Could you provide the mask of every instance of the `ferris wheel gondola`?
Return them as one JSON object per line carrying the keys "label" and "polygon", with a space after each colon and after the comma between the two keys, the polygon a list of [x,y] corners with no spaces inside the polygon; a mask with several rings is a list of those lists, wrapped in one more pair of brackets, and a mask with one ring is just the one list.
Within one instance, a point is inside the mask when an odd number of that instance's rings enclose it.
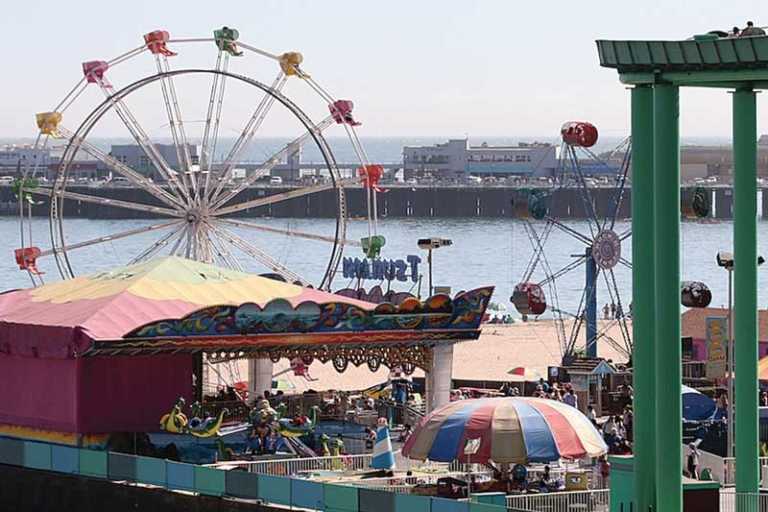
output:
{"label": "ferris wheel gondola", "polygon": [[[304,58],[299,52],[272,53],[241,41],[238,31],[227,26],[213,31],[213,37],[173,39],[167,31],[157,29],[143,36],[145,43],[110,60],[95,60],[82,63],[83,77],[52,110],[37,114],[37,148],[47,148],[54,140],[65,148],[50,185],[39,182],[45,170],[41,165],[30,164],[17,184],[20,207],[20,245],[15,259],[36,285],[42,284],[45,271],[41,262],[51,256],[62,279],[75,276],[73,259],[79,250],[127,239],[140,239],[146,245],[126,258],[132,264],[166,253],[244,270],[256,262],[263,272],[274,274],[290,282],[330,289],[345,246],[367,247],[367,255],[378,254],[385,241],[378,233],[376,199],[382,167],[371,163],[355,130],[360,124],[353,114],[353,102],[334,97],[301,67]],[[261,211],[298,198],[322,193],[334,195],[334,226],[332,232],[318,233],[240,218],[252,210]],[[295,148],[310,143],[320,156],[319,173],[327,175],[316,183],[252,197],[248,191],[267,175]],[[103,233],[88,238],[66,230],[65,208],[77,203],[115,209],[160,219],[140,227]],[[97,161],[99,166],[128,182],[142,194],[118,198],[73,188],[72,179],[77,157],[84,154]],[[266,158],[249,175],[236,177],[235,171],[269,118],[277,115],[300,133]],[[302,275],[271,252],[276,236],[290,243],[291,252],[302,253],[301,243],[325,243],[327,262],[317,278]],[[95,140],[111,115],[141,151],[142,169],[105,151]],[[346,187],[363,187],[367,203],[368,236],[360,241],[347,240]],[[129,102],[147,101],[156,100],[156,112],[162,112],[166,129],[162,137],[172,140],[172,151],[163,151],[156,139],[162,136],[147,128]],[[340,127],[358,162],[351,175],[344,175],[324,134],[333,127]],[[44,250],[34,245],[31,217],[33,204],[40,198],[49,200],[50,248]],[[171,60],[193,45],[206,45],[215,51],[215,65],[172,69]],[[152,72],[121,87],[113,84],[115,69],[149,54],[154,64]],[[325,117],[317,121],[285,92],[290,81],[306,84],[308,91],[298,91],[298,96],[315,98],[325,105]],[[277,62],[275,78],[263,81],[252,78],[248,64],[251,57]],[[182,84],[190,84],[190,90],[206,82],[209,89],[204,101],[194,102],[204,120],[196,119]],[[226,114],[244,112],[233,143],[225,148]],[[248,113],[238,105],[230,106],[227,92],[234,88],[256,107]],[[74,129],[69,129],[64,116],[76,106],[88,112]],[[94,108],[82,105],[89,89],[99,90],[103,97]],[[194,151],[192,141],[199,142],[199,155]],[[233,70],[235,60],[243,69]],[[259,236],[266,237],[262,245],[257,242]]]}

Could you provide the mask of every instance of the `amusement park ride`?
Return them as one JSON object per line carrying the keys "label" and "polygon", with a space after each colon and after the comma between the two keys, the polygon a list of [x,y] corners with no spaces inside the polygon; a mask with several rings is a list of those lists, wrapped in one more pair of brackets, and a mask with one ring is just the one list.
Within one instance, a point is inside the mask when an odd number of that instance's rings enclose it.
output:
{"label": "amusement park ride", "polygon": [[[144,249],[121,263],[138,263],[166,253],[240,270],[257,261],[267,272],[289,282],[330,290],[346,245],[362,247],[367,258],[377,257],[386,240],[377,233],[376,199],[383,168],[371,163],[358,137],[352,101],[335,98],[301,67],[303,56],[296,52],[275,54],[240,41],[237,29],[223,27],[208,38],[172,38],[167,31],[157,30],[145,35],[143,44],[112,59],[83,62],[81,79],[51,111],[37,114],[38,136],[35,147],[44,148],[55,142],[66,146],[51,184],[43,184],[44,166],[29,164],[15,187],[20,198],[21,245],[14,255],[20,268],[27,271],[34,285],[42,285],[46,268],[40,263],[51,256],[63,280],[74,277],[73,255],[79,250],[133,237],[136,245],[147,244]],[[254,209],[265,209],[291,199],[332,190],[336,202],[335,226],[330,233],[311,233],[233,218],[238,213]],[[313,143],[323,159],[319,171],[328,178],[317,184],[247,200],[247,189],[266,176],[294,148]],[[67,227],[65,208],[80,202],[151,214],[168,219],[142,227],[106,233],[88,240]],[[142,192],[133,200],[112,199],[72,189],[75,157],[87,154],[115,175],[124,178]],[[249,176],[236,180],[234,173],[271,113],[301,131],[291,142],[264,160]],[[142,151],[150,172],[141,172],[107,153],[94,141],[115,117]],[[304,253],[303,244],[327,243],[327,261],[317,280],[304,277],[280,261],[276,247],[289,245],[294,252]],[[360,241],[348,241],[345,186],[362,186],[366,191],[368,236]],[[340,126],[359,162],[355,177],[344,177],[323,133],[335,126]],[[34,244],[31,218],[32,204],[43,195],[50,203],[50,249],[41,249]],[[147,129],[130,106],[131,102],[156,102],[155,112],[165,112],[167,124],[160,130]],[[185,48],[208,44],[216,63],[172,69],[171,61],[185,59]],[[318,98],[321,104],[308,106],[327,115],[316,122],[285,93],[289,82],[303,83],[310,91],[293,90],[299,98]],[[274,62],[278,72],[272,80],[262,82],[252,77],[252,71],[266,68],[248,57],[255,57]],[[173,146],[172,158],[160,151],[156,142],[170,136]],[[156,68],[151,72],[136,71],[138,59],[144,58]],[[229,109],[225,90],[242,94]],[[237,107],[244,98],[256,106],[251,113]],[[191,141],[201,142],[199,159],[191,153]],[[230,133],[239,134],[229,148],[223,138]],[[266,235],[260,244],[253,243],[253,233]],[[104,97],[96,98],[88,89],[100,90]],[[130,84],[122,87],[115,82],[122,78]],[[194,98],[204,94],[205,87],[211,88],[208,96]],[[119,68],[129,68],[121,77]],[[66,114],[76,112],[67,122]]]}
{"label": "amusement park ride", "polygon": [[[609,159],[617,155],[621,158],[607,212],[602,217],[598,214],[582,162],[588,159],[608,169],[610,165],[591,150],[598,138],[597,128],[588,122],[569,122],[562,125],[558,168],[551,188],[533,190],[513,207],[516,217],[522,220],[524,229],[532,246],[532,256],[525,269],[520,283],[516,285],[511,300],[518,312],[525,315],[541,315],[549,308],[552,312],[564,363],[573,358],[577,351],[577,343],[582,327],[586,327],[585,355],[592,357],[597,356],[597,340],[604,339],[629,358],[631,354],[631,338],[625,314],[629,304],[622,300],[614,269],[619,265],[631,269],[631,263],[622,256],[622,242],[631,236],[631,229],[618,233],[614,229],[621,209],[630,163],[630,140],[626,139],[611,153]],[[586,215],[587,232],[580,230],[580,226],[566,224],[550,213],[550,201],[560,188],[573,187],[569,179],[574,181]],[[558,270],[553,270],[547,257],[546,242],[555,227],[584,245],[583,252],[575,256],[575,260]],[[586,271],[585,285],[576,312],[570,313],[561,308],[557,292],[557,280],[583,266]],[[617,311],[614,319],[598,332],[597,319],[597,288],[601,278]],[[607,334],[616,325],[620,326],[621,340],[616,340]],[[535,274],[544,274],[540,281],[533,280]],[[545,286],[552,302],[548,307]],[[543,220],[543,227],[536,226]],[[568,319],[574,320],[568,327]]]}
{"label": "amusement park ride", "polygon": [[[514,216],[521,221],[531,245],[532,255],[510,300],[520,314],[538,316],[548,309],[552,312],[556,333],[560,342],[563,364],[568,364],[581,350],[588,357],[597,357],[597,341],[604,340],[629,360],[632,356],[632,335],[628,320],[631,316],[631,303],[623,299],[616,275],[618,268],[632,269],[632,263],[622,255],[622,244],[632,236],[631,228],[617,233],[616,225],[622,209],[631,163],[631,138],[626,138],[603,159],[591,150],[598,140],[598,130],[593,124],[586,122],[568,122],[562,125],[558,167],[551,187],[531,190],[512,206]],[[575,259],[560,269],[553,270],[547,255],[547,240],[555,227],[583,245],[583,252],[573,255]],[[620,161],[616,172],[611,174],[613,181],[610,191],[610,200],[602,215],[596,206],[585,164],[588,160],[591,167],[611,168],[611,161]],[[563,222],[552,213],[551,203],[560,191],[575,187],[582,205],[587,225]],[[560,305],[556,282],[571,272],[583,267],[585,271],[584,287],[576,310],[570,312]],[[681,215],[689,220],[707,217],[710,209],[709,197],[703,189],[698,188],[683,194],[681,201]],[[706,307],[711,300],[711,293],[704,283],[694,281],[681,283],[681,304],[687,307]],[[597,290],[601,280],[615,309],[611,319],[598,328]],[[609,333],[618,326],[620,339],[616,339]],[[582,327],[585,332],[584,345],[578,344]]]}

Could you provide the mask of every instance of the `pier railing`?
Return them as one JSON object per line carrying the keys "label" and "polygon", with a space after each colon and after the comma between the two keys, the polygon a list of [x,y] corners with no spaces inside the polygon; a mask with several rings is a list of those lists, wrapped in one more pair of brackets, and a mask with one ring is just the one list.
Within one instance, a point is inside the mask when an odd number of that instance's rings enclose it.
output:
{"label": "pier railing", "polygon": [[576,510],[587,512],[609,512],[610,506],[610,489],[600,490],[545,493],[539,494],[528,494],[507,496],[507,511],[512,512],[536,512],[540,511],[555,512],[568,512]]}
{"label": "pier railing", "polygon": [[252,473],[277,476],[289,476],[318,471],[362,470],[370,468],[372,454],[361,454],[359,455],[351,455],[305,458],[293,458],[247,461],[228,461],[210,465],[210,467],[229,468],[240,468]]}

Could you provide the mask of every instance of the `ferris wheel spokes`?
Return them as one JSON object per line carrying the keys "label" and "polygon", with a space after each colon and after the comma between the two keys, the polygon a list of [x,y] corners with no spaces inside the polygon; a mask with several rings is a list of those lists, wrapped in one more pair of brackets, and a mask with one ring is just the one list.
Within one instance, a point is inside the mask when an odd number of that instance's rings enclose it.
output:
{"label": "ferris wheel spokes", "polygon": [[156,254],[170,243],[176,240],[176,246],[168,253],[172,255],[175,253],[175,249],[181,244],[189,224],[181,222],[176,228],[159,239],[139,254],[130,260],[129,264],[134,264],[148,259]]}
{"label": "ferris wheel spokes", "polygon": [[587,220],[592,237],[594,238],[601,228],[601,223],[596,213],[594,205],[594,201],[587,183],[577,156],[575,147],[569,143],[564,143],[566,147],[566,153],[570,161],[571,168],[579,184],[579,191],[585,211]]}
{"label": "ferris wheel spokes", "polygon": [[64,127],[57,128],[57,137],[78,145],[82,150],[104,164],[111,169],[127,179],[136,186],[146,191],[169,206],[176,209],[183,209],[184,205],[175,195],[171,194],[160,186],[156,184],[142,174],[134,170],[127,165],[117,160],[89,142],[79,137]]}
{"label": "ferris wheel spokes", "polygon": [[591,246],[592,241],[587,237],[575,230],[566,225],[560,221],[552,217],[546,217],[547,222],[551,223],[556,227],[577,240]]}
{"label": "ferris wheel spokes", "polygon": [[586,255],[579,256],[570,263],[561,269],[554,273],[546,276],[543,280],[537,283],[540,286],[547,284],[565,275],[579,267],[583,264],[586,258]]}
{"label": "ferris wheel spokes", "polygon": [[279,163],[281,158],[289,152],[291,148],[302,144],[310,138],[313,134],[319,134],[334,123],[333,118],[329,116],[316,125],[313,132],[307,132],[287,144],[281,149],[276,152],[237,186],[222,196],[221,195],[224,184],[222,179],[217,186],[218,193],[213,195],[211,210],[216,211],[230,201],[244,190],[253,185],[257,182],[259,178],[265,176]]}
{"label": "ferris wheel spokes", "polygon": [[69,191],[62,188],[36,187],[38,188],[26,190],[26,193],[49,197],[53,201],[59,199],[67,199],[101,205],[102,206],[109,206],[143,212],[148,212],[171,217],[184,217],[183,212],[162,207],[114,199],[95,196]]}
{"label": "ferris wheel spokes", "polygon": [[[338,240],[334,237],[320,235],[298,231],[290,229],[283,229],[262,225],[240,220],[219,218],[218,221],[222,223],[238,227],[242,227],[270,233],[281,234],[292,237],[331,243],[336,243]],[[362,247],[362,242],[351,240],[344,240],[342,244],[358,247]]]}
{"label": "ferris wheel spokes", "polygon": [[[221,169],[217,176],[218,184],[209,199],[209,185],[212,169],[206,177],[204,192],[204,196],[208,204],[216,202],[225,184],[229,181],[236,162],[261,126],[264,120],[271,109],[275,102],[275,95],[266,92],[238,138],[235,142],[221,166]],[[280,92],[288,79],[281,69],[276,78],[273,82],[271,87],[273,91]]]}
{"label": "ferris wheel spokes", "polygon": [[87,81],[98,85],[115,112],[124,124],[136,142],[142,149],[160,175],[180,193],[179,198],[184,200],[187,204],[191,204],[191,200],[186,188],[179,181],[177,172],[170,167],[126,104],[120,96],[116,98],[113,92],[114,88],[105,76],[108,66],[105,62],[84,62],[83,67]]}
{"label": "ferris wheel spokes", "polygon": [[217,233],[210,224],[208,224],[206,234],[211,247],[223,265],[226,267],[232,268],[236,270],[242,271],[244,270],[240,263],[229,250],[226,243],[225,243],[218,237]]}
{"label": "ferris wheel spokes", "polygon": [[126,238],[137,235],[165,229],[176,226],[178,229],[183,221],[180,220],[174,220],[172,221],[136,228],[75,243],[56,248],[41,251],[37,258],[49,256],[62,251],[69,251],[93,246],[104,243]]}
{"label": "ferris wheel spokes", "polygon": [[[201,158],[200,167],[201,171],[209,175],[212,171],[219,128],[225,88],[226,78],[225,74],[228,69],[229,59],[230,53],[220,49],[217,55],[216,66],[212,79],[212,83],[201,148]],[[200,193],[196,191],[196,197]]]}
{"label": "ferris wheel spokes", "polygon": [[290,282],[296,282],[300,283],[304,286],[308,286],[309,282],[296,273],[290,270],[271,256],[235,234],[213,223],[212,227],[217,234],[223,239],[247,254],[259,261],[268,268],[286,278]]}
{"label": "ferris wheel spokes", "polygon": [[619,319],[619,323],[622,336],[627,354],[631,354],[632,350],[631,337],[629,328],[627,324],[627,313],[624,309],[619,291],[619,289],[614,270],[615,269],[611,268],[607,270],[610,275],[610,282],[605,270],[602,274],[605,276],[606,286],[609,290],[609,295],[613,303],[614,300],[614,294],[611,290],[615,291],[615,302],[617,306],[617,310]]}
{"label": "ferris wheel spokes", "polygon": [[[335,188],[335,184],[331,182],[300,188],[255,199],[216,210],[215,212],[217,216],[222,216],[261,206],[271,205],[276,203]],[[347,180],[342,180],[341,183],[344,186],[357,183],[357,180],[351,179]]]}
{"label": "ferris wheel spokes", "polygon": [[[167,57],[177,55],[165,47],[165,43],[150,45],[148,40],[148,46],[155,57],[156,66],[159,73],[164,75],[161,81],[161,86],[172,138],[176,152],[182,183],[187,188],[185,176],[192,171],[192,162],[181,112],[172,76],[170,74],[170,67]],[[152,37],[153,33],[145,35],[145,40]],[[164,32],[165,37],[167,41],[167,32]]]}

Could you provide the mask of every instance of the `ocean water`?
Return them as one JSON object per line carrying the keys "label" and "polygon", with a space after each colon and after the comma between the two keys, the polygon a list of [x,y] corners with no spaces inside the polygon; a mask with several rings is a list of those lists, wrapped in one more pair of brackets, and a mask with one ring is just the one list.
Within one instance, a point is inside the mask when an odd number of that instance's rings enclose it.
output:
{"label": "ocean water", "polygon": [[[434,251],[434,285],[450,286],[454,292],[492,284],[497,288],[493,300],[513,310],[509,300],[514,285],[521,280],[533,252],[532,245],[520,221],[504,219],[409,219],[382,219],[377,230],[388,239],[381,256],[388,259],[404,258],[413,253],[423,259],[421,270],[426,277],[426,254],[416,247],[416,239],[433,236],[452,239],[453,245]],[[715,253],[732,248],[732,224],[728,222],[684,222],[682,226],[681,263],[683,280],[703,281],[713,290],[713,306],[727,305],[727,273],[716,265]],[[330,245],[326,242],[293,239],[277,234],[233,227],[235,232],[311,282],[319,282],[328,262]],[[70,251],[70,256],[76,275],[123,265],[163,235],[159,231]],[[28,287],[31,283],[26,273],[18,270],[14,262],[13,249],[19,246],[19,222],[13,217],[0,217],[0,290]],[[150,220],[109,220],[65,219],[64,226],[67,242],[74,243],[157,223]],[[554,229],[545,243],[546,263],[553,272],[569,264],[576,255],[583,254],[584,244],[562,231]],[[576,312],[584,288],[585,274],[583,265],[556,280],[556,293],[561,310]],[[330,236],[334,233],[334,223],[326,219],[255,219],[251,221],[272,227]],[[627,304],[631,299],[631,271],[619,264],[614,270],[622,303]],[[32,230],[33,243],[44,249],[50,247],[48,220],[41,218],[33,220]],[[759,303],[762,308],[768,306],[768,266],[759,270]],[[259,262],[233,248],[233,254],[247,271],[266,272]],[[367,235],[367,222],[349,221],[347,238],[355,241]],[[60,279],[51,257],[41,259],[39,265],[47,282]],[[768,255],[768,223],[761,221],[759,225],[759,254]],[[598,290],[599,306],[611,301],[605,281],[601,279]],[[418,292],[419,284],[394,282],[393,289]],[[588,227],[584,221],[565,221],[570,228],[588,234]],[[349,286],[352,282],[338,274],[333,281],[333,290]],[[545,278],[544,264],[539,264],[531,279],[536,282]],[[622,254],[631,261],[631,237],[622,244]],[[344,256],[363,257],[359,248],[346,247]],[[619,222],[615,230],[620,233],[629,227],[629,223]],[[545,288],[550,303],[555,302],[551,289]],[[421,286],[422,295],[427,293],[425,277]],[[379,283],[367,282],[366,288]],[[540,231],[543,225],[533,224]]]}

